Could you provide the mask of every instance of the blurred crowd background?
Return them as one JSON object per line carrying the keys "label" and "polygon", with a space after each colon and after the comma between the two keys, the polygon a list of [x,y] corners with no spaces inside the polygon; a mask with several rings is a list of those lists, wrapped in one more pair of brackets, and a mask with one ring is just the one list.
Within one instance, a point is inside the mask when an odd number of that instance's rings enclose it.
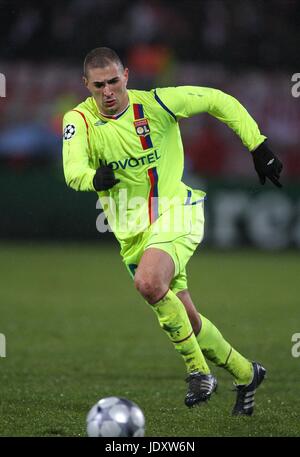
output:
{"label": "blurred crowd background", "polygon": [[[0,1],[1,35],[0,71],[6,78],[6,96],[0,98],[0,143],[1,189],[7,197],[2,203],[0,237],[44,236],[53,237],[63,235],[98,237],[94,224],[94,214],[91,228],[86,229],[88,222],[77,215],[78,205],[95,207],[94,203],[72,194],[64,186],[61,161],[61,123],[63,114],[88,96],[81,80],[83,59],[88,51],[97,46],[114,47],[130,70],[129,88],[146,89],[162,86],[193,85],[216,87],[236,97],[256,119],[262,132],[269,138],[270,145],[284,163],[284,190],[280,194],[269,185],[263,189],[259,188],[250,155],[235,135],[225,126],[208,115],[203,115],[181,122],[186,154],[186,180],[194,186],[211,190],[212,199],[208,198],[208,218],[212,228],[207,235],[211,242],[223,246],[235,245],[241,241],[265,247],[281,247],[300,246],[300,192],[299,188],[300,168],[300,98],[292,95],[292,75],[300,71],[299,53],[300,35],[300,3],[296,0],[191,0],[184,1],[129,0],[47,0],[43,1]],[[258,218],[258,227],[253,238],[249,212],[254,199],[269,198],[273,191],[273,213],[269,214],[267,222]],[[281,241],[269,246],[267,240],[273,227]],[[70,225],[60,225],[58,215],[65,214],[67,203]],[[237,214],[233,229],[232,221],[226,226],[227,212]],[[269,208],[270,204],[259,200],[258,207]],[[263,242],[257,243],[256,238],[260,238],[263,230]]]}

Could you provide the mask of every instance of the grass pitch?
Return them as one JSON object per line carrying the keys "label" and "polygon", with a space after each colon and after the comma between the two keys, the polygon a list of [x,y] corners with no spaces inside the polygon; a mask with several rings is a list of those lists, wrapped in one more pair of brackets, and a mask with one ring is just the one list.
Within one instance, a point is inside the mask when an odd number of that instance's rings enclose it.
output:
{"label": "grass pitch", "polygon": [[215,323],[232,344],[251,359],[262,362],[268,370],[268,378],[258,390],[256,398],[256,409],[253,418],[232,418],[230,413],[235,397],[230,376],[220,368],[212,369],[219,379],[219,391],[206,406],[189,410],[182,404],[186,391],[184,365],[158,324],[154,313],[137,294],[119,256],[118,246],[88,245],[36,245],[28,243],[0,245],[0,305],[0,332],[6,336],[7,358],[0,358],[1,399],[0,406],[0,436],[85,436],[85,418],[90,407],[101,397],[116,395],[126,397],[138,403],[146,415],[146,436],[190,437],[213,436],[300,436],[300,358],[292,358],[292,334],[300,332],[299,303],[299,253],[267,253],[252,251],[244,251],[229,253],[199,250],[189,263],[189,285],[192,296],[200,311]]}

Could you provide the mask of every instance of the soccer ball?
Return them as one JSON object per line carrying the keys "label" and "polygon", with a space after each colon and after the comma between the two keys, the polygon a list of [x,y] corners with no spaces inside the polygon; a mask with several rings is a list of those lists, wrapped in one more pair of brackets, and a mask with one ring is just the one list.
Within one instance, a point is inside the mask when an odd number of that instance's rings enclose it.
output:
{"label": "soccer ball", "polygon": [[108,397],[99,400],[90,410],[87,416],[87,435],[90,437],[140,437],[144,436],[145,419],[142,411],[137,404],[129,400],[118,397]]}

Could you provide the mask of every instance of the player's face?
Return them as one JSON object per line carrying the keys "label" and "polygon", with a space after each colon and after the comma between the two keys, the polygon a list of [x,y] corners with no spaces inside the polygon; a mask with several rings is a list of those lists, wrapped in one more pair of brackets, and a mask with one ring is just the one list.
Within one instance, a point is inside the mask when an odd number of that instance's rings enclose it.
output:
{"label": "player's face", "polygon": [[83,78],[86,86],[94,98],[101,113],[108,115],[113,115],[118,113],[125,109],[128,103],[128,96],[126,87],[128,79],[128,69],[123,70],[117,64],[112,62],[107,66],[103,68],[90,68],[86,77]]}

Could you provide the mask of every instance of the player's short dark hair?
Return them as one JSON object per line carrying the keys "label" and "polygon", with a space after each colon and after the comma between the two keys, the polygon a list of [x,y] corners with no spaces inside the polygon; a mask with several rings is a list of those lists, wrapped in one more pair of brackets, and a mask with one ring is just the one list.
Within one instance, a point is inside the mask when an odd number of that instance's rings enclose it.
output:
{"label": "player's short dark hair", "polygon": [[115,51],[109,48],[105,47],[99,47],[92,50],[86,55],[83,68],[84,74],[87,78],[87,72],[89,68],[104,68],[110,64],[115,62],[123,71],[124,69],[123,63],[120,58]]}

